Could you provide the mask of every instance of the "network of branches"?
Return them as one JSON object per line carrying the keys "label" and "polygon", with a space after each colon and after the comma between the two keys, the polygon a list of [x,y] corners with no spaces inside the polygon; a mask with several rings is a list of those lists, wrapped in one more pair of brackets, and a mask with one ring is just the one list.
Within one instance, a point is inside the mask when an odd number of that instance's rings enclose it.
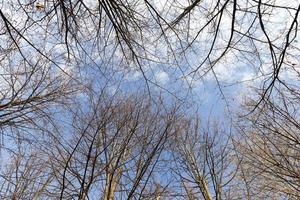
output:
{"label": "network of branches", "polygon": [[[0,165],[0,199],[101,199],[105,200],[122,199],[206,199],[299,199],[300,187],[300,46],[298,33],[300,1],[278,0],[121,0],[0,0],[0,154],[2,161]],[[209,109],[200,103],[195,103],[194,93],[201,84],[214,84],[225,103],[227,114],[217,118],[199,111]],[[225,91],[229,86],[246,94],[237,98],[238,102],[229,101],[233,98]]]}

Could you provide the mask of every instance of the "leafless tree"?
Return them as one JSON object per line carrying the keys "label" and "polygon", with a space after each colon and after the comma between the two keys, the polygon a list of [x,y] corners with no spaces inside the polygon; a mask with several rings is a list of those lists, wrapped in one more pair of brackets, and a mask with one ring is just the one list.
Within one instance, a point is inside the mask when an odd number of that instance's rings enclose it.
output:
{"label": "leafless tree", "polygon": [[[134,0],[123,1],[119,0],[14,0],[10,1],[0,0],[0,125],[2,140],[2,158],[7,161],[1,166],[0,179],[0,196],[5,199],[157,199],[222,199],[299,198],[299,94],[299,47],[297,39],[300,5],[298,1],[226,0],[211,1],[191,0],[178,1]],[[187,82],[191,87],[193,82],[212,76],[224,96],[221,79],[225,70],[236,69],[236,65],[250,66],[254,74],[252,78],[258,94],[253,100],[248,97],[245,113],[236,127],[240,134],[235,134],[231,126],[208,122],[205,128],[197,115],[191,117],[183,104],[180,94],[173,94],[168,88],[177,87],[178,82]],[[158,81],[155,74],[160,70],[173,77],[174,83],[165,86]],[[132,90],[129,83],[133,72],[139,72],[139,85]],[[172,94],[171,99],[153,89],[152,86]],[[220,71],[220,66],[229,67]]]}
{"label": "leafless tree", "polygon": [[208,122],[208,126],[204,127],[200,122],[199,118],[197,116],[196,119],[186,119],[179,124],[181,130],[176,136],[173,148],[174,163],[173,165],[175,177],[177,176],[183,190],[181,193],[186,195],[185,199],[203,199],[207,200],[218,199],[232,199],[230,192],[231,186],[231,181],[234,179],[237,172],[237,165],[232,161],[233,154],[230,138],[229,130],[222,130],[220,124]]}
{"label": "leafless tree", "polygon": [[98,99],[91,101],[88,108],[89,112],[75,112],[70,126],[64,132],[64,138],[60,140],[55,139],[51,146],[47,145],[44,151],[49,157],[50,167],[54,177],[49,190],[51,196],[60,199],[78,198],[79,199],[99,199],[100,195],[104,199],[122,199],[149,198],[154,196],[157,191],[155,184],[160,182],[156,174],[159,173],[156,168],[161,161],[161,155],[165,150],[165,145],[168,140],[174,133],[174,126],[176,119],[176,107],[166,110],[158,106],[152,105],[151,101],[134,96],[130,96],[126,98],[116,97],[114,99],[106,97],[103,93]]}
{"label": "leafless tree", "polygon": [[[299,199],[299,160],[300,156],[299,141],[299,91],[298,87],[292,84],[285,84],[289,87],[282,87],[276,88],[274,95],[267,101],[263,101],[263,106],[259,106],[256,112],[243,119],[240,125],[241,140],[235,142],[239,151],[242,162],[241,172],[244,181],[247,186],[247,196],[250,198],[268,198],[266,197],[276,198]],[[252,107],[256,102],[253,100],[248,102],[248,107]]]}
{"label": "leafless tree", "polygon": [[11,199],[15,200],[20,199],[40,199],[44,197],[47,192],[47,188],[52,179],[47,170],[47,162],[39,152],[34,152],[30,151],[20,144],[14,152],[10,148],[8,154],[6,154],[7,158],[4,159],[10,161],[1,167],[0,181],[1,185],[0,194],[1,199]]}
{"label": "leafless tree", "polygon": [[[0,90],[0,124],[2,139],[6,137],[22,137],[26,134],[36,137],[33,130],[38,129],[47,121],[51,118],[51,113],[55,113],[55,105],[62,105],[68,101],[67,99],[78,91],[78,86],[75,86],[74,81],[64,75],[65,74],[58,73],[48,61],[40,57],[27,57],[36,60],[36,62],[27,61],[23,58],[16,55],[12,56],[9,53],[1,52]],[[4,145],[6,141],[2,141],[2,145]]]}
{"label": "leafless tree", "polygon": [[[300,6],[298,2],[282,1],[243,0],[193,1],[171,1],[167,0],[159,2],[152,0],[139,1],[135,0],[125,1],[118,0],[106,1],[89,1],[81,0],[71,1],[29,0],[19,1],[15,0],[9,2],[2,1],[0,15],[3,41],[9,41],[10,46],[1,45],[1,49],[7,52],[13,52],[17,51],[26,59],[27,51],[40,55],[61,70],[68,74],[62,66],[63,63],[82,63],[85,59],[102,71],[106,71],[104,66],[117,69],[124,68],[138,69],[146,81],[149,90],[149,84],[159,85],[151,75],[156,67],[168,66],[168,72],[183,77],[191,76],[194,80],[205,77],[208,73],[212,73],[218,84],[221,84],[218,80],[222,75],[217,71],[216,66],[225,64],[233,68],[237,62],[246,65],[253,66],[256,72],[256,76],[264,76],[262,87],[264,91],[262,98],[267,98],[272,91],[275,83],[280,80],[280,75],[284,68],[290,65],[287,59],[289,55],[295,56],[298,51],[296,43]],[[283,16],[278,23],[274,22],[278,13]],[[231,63],[227,64],[225,60],[237,60]],[[58,54],[53,54],[53,49],[57,49]],[[177,66],[176,70],[171,70],[173,65]],[[196,62],[190,61],[196,58]],[[32,37],[34,31],[36,35]],[[107,65],[102,65],[103,61]]]}

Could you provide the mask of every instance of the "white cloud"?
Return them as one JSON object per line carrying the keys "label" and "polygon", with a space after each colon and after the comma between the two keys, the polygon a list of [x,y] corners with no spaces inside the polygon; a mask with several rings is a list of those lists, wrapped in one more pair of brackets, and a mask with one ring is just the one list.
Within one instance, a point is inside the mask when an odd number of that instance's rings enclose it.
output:
{"label": "white cloud", "polygon": [[166,84],[169,80],[169,76],[166,72],[162,71],[161,71],[157,73],[156,72],[155,77],[156,81],[161,84]]}

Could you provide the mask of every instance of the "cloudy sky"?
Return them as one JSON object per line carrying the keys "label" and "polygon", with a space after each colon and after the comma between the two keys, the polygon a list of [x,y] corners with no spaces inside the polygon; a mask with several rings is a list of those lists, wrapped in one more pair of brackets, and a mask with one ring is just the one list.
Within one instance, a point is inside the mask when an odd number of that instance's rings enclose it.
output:
{"label": "cloudy sky", "polygon": [[[255,86],[259,87],[271,77],[272,65],[272,58],[265,34],[260,26],[260,22],[257,17],[257,1],[239,0],[234,20],[233,19],[232,12],[234,8],[232,3],[222,2],[222,6],[227,6],[219,23],[219,27],[216,38],[216,24],[207,24],[209,20],[214,19],[212,12],[218,17],[219,13],[214,10],[217,2],[205,0],[190,14],[188,19],[184,18],[172,29],[166,26],[162,27],[165,31],[163,36],[156,22],[144,3],[137,4],[135,8],[142,12],[148,26],[153,28],[146,28],[139,32],[133,29],[131,34],[136,37],[136,41],[144,45],[143,49],[135,49],[142,59],[137,64],[130,54],[124,53],[120,47],[116,45],[113,32],[109,33],[111,24],[98,27],[102,34],[100,40],[94,40],[96,29],[92,19],[79,18],[78,21],[83,27],[74,38],[69,35],[70,39],[65,41],[58,22],[55,18],[45,17],[52,5],[48,4],[44,5],[44,1],[37,1],[45,7],[42,11],[33,5],[27,6],[28,2],[24,1],[22,9],[13,3],[1,3],[1,9],[17,30],[23,30],[24,37],[18,37],[19,46],[25,56],[34,63],[41,59],[46,59],[37,50],[41,50],[50,60],[55,62],[57,73],[64,73],[74,77],[79,74],[87,80],[101,83],[106,81],[98,79],[115,80],[115,84],[111,84],[111,91],[115,92],[117,88],[127,91],[137,91],[144,87],[148,87],[154,92],[164,93],[182,100],[188,100],[198,106],[204,106],[206,113],[212,109],[217,113],[226,110],[225,105],[230,105],[233,109],[242,102],[243,96],[251,93],[250,87]],[[281,49],[286,42],[286,34],[292,23],[294,14],[299,2],[286,0],[274,0],[275,8],[265,5],[261,8],[270,14],[263,16],[265,31],[274,46],[276,57],[280,58]],[[155,1],[149,1],[161,16],[171,25],[174,18],[184,12],[184,8],[190,5],[190,1]],[[286,63],[284,73],[280,74],[282,79],[291,80],[298,77],[297,72],[299,67],[300,45],[298,35],[287,50]],[[85,0],[85,5],[94,10],[96,5],[93,0]],[[30,22],[29,17],[34,20],[41,20],[41,23],[28,25]],[[5,47],[5,39],[6,35],[1,35],[1,46]],[[230,48],[223,54],[231,37]],[[15,60],[22,59],[20,54],[15,54]],[[235,32],[231,32],[233,22]],[[68,42],[68,47],[62,42]],[[291,9],[283,9],[284,6]],[[49,65],[54,65],[50,61]],[[289,66],[293,66],[292,71]]]}

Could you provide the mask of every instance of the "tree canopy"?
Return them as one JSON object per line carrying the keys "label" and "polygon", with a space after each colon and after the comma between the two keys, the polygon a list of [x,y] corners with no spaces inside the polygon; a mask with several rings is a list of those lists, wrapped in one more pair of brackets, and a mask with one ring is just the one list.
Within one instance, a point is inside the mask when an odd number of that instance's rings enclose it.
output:
{"label": "tree canopy", "polygon": [[300,176],[300,126],[299,122],[300,74],[299,14],[300,2],[284,0],[113,0],[0,0],[0,119],[1,141],[0,189],[0,199],[157,199],[298,199]]}

